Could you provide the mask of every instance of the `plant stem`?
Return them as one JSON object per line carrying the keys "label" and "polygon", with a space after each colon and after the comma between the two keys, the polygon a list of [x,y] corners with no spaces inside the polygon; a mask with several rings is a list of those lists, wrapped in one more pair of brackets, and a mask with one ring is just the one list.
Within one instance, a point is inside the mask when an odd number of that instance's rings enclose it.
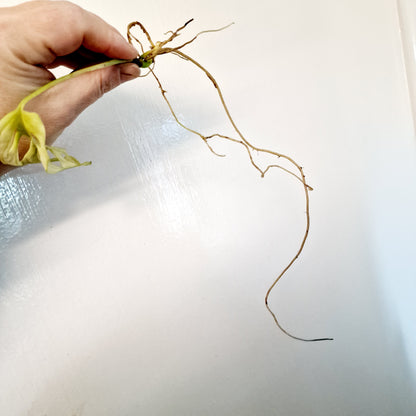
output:
{"label": "plant stem", "polygon": [[83,74],[115,65],[125,63],[131,62],[131,60],[125,60],[115,59],[107,61],[87,67],[74,71],[66,75],[56,79],[46,84],[39,88],[29,95],[27,96],[20,102],[19,107],[23,108],[30,100],[34,98],[56,85],[67,80]]}

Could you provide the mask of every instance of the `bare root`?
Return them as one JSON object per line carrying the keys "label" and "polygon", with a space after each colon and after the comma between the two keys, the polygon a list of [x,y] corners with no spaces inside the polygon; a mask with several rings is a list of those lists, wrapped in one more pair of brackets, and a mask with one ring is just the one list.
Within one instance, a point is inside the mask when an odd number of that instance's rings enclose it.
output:
{"label": "bare root", "polygon": [[[213,154],[223,157],[224,155],[216,153],[208,141],[215,137],[223,139],[243,146],[246,150],[251,164],[260,174],[262,178],[273,168],[279,169],[291,175],[301,182],[304,191],[305,201],[305,230],[299,247],[295,255],[275,279],[267,291],[265,297],[265,304],[267,309],[272,316],[275,323],[282,332],[294,339],[309,342],[332,340],[334,338],[316,338],[310,339],[298,337],[290,333],[282,327],[275,314],[271,309],[269,305],[269,298],[272,291],[278,282],[292,266],[302,252],[309,234],[310,226],[310,202],[309,193],[313,188],[307,184],[303,169],[296,161],[287,155],[270,150],[257,147],[250,143],[243,135],[235,123],[226,104],[221,90],[217,82],[210,72],[195,60],[181,51],[182,48],[191,43],[202,34],[219,31],[231,26],[229,25],[219,29],[207,30],[199,33],[190,40],[176,47],[166,47],[165,45],[169,43],[179,36],[181,31],[194,19],[191,19],[175,31],[169,31],[164,34],[169,36],[166,40],[154,43],[144,26],[139,22],[129,23],[127,36],[130,43],[134,40],[141,46],[142,52],[141,56],[146,63],[153,63],[156,56],[164,54],[171,53],[185,60],[190,62],[204,72],[215,88],[227,117],[238,137],[236,138],[231,137],[217,133],[207,136],[183,124],[178,118],[170,102],[167,97],[167,93],[154,71],[154,68],[149,68],[174,119],[184,129],[200,137],[205,143]],[[293,170],[282,166],[278,164],[270,164],[263,169],[254,161],[253,152],[261,153],[270,155],[276,158],[285,160],[292,166]],[[142,31],[146,36],[150,46],[149,50],[145,52],[142,43],[135,37],[131,33],[131,29],[138,25]]]}

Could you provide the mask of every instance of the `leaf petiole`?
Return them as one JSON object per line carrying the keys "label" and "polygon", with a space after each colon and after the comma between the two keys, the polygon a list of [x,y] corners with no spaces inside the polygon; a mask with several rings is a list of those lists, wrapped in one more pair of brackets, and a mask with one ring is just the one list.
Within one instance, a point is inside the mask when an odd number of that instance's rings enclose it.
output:
{"label": "leaf petiole", "polygon": [[[21,100],[17,107],[0,119],[0,163],[13,166],[20,166],[28,164],[38,163],[42,164],[46,172],[53,173],[79,166],[88,165],[92,162],[87,162],[81,163],[76,159],[71,156],[63,149],[46,145],[46,138],[45,127],[38,113],[26,111],[24,108],[28,102],[54,86],[60,83],[83,74],[115,65],[130,62],[134,62],[134,60],[124,60],[114,59],[74,71],[66,75],[56,79],[42,86]],[[29,139],[29,148],[22,158],[19,157],[19,142],[22,137]]]}

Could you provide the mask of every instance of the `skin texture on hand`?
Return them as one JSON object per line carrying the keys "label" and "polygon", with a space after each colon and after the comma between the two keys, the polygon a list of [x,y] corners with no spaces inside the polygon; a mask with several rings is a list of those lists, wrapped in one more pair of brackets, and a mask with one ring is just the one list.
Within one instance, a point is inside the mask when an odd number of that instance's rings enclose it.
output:
{"label": "skin texture on hand", "polygon": [[[75,69],[114,58],[119,59],[134,59],[138,53],[122,36],[118,31],[96,15],[66,1],[31,1],[17,6],[0,8],[0,118],[15,108],[23,98],[38,88],[54,79],[51,69],[61,65]],[[49,145],[86,108],[107,92],[124,82],[136,78],[140,73],[139,67],[131,62],[94,71],[66,81],[52,88],[28,103],[26,110],[38,112],[45,126],[47,141]],[[22,155],[27,150],[27,144],[22,140],[19,151]],[[0,163],[0,171],[4,168]]]}

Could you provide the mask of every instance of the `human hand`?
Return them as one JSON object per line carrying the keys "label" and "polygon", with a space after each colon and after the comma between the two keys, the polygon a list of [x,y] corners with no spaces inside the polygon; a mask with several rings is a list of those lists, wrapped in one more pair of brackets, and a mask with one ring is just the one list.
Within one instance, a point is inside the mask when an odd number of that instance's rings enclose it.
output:
{"label": "human hand", "polygon": [[[0,118],[15,108],[24,97],[55,78],[49,69],[62,65],[75,69],[113,58],[122,59],[134,59],[138,52],[111,26],[95,15],[69,2],[63,1],[33,1],[12,7],[0,8]],[[140,72],[139,67],[131,62],[106,68],[84,74],[57,85],[29,102],[26,109],[39,114],[45,126],[47,142],[51,143],[83,110],[107,92],[124,82],[137,77]],[[21,138],[19,145],[19,153],[22,158],[28,147],[28,142]]]}

